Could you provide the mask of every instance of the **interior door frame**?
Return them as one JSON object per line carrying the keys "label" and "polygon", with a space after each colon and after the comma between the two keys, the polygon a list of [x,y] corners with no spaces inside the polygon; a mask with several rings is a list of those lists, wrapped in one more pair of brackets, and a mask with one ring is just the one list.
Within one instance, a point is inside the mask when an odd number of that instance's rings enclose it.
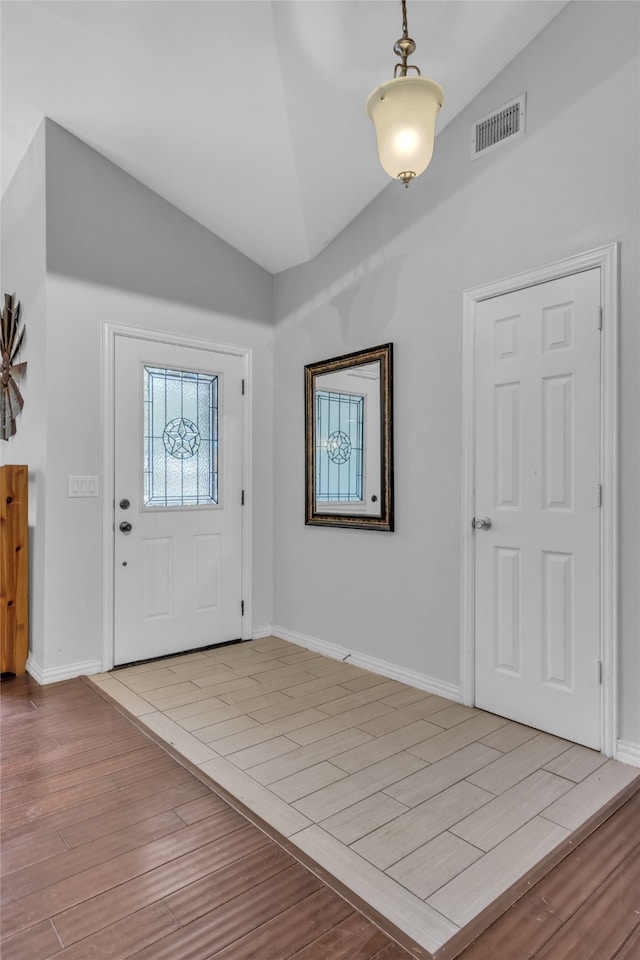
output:
{"label": "interior door frame", "polygon": [[475,443],[474,382],[475,306],[481,301],[595,268],[600,268],[602,313],[601,366],[601,423],[600,446],[602,505],[600,521],[600,642],[602,669],[601,702],[601,752],[615,758],[617,738],[618,658],[618,450],[619,365],[618,342],[619,317],[618,270],[619,246],[616,242],[517,275],[497,280],[465,290],[463,294],[462,379],[462,439],[461,597],[460,678],[461,701],[472,707],[475,702],[475,554],[472,521],[475,514]]}
{"label": "interior door frame", "polygon": [[114,410],[115,388],[115,339],[120,337],[191,348],[243,358],[244,395],[245,401],[242,406],[242,462],[241,466],[242,488],[245,494],[242,516],[241,557],[241,589],[244,602],[244,614],[241,621],[241,639],[246,640],[252,637],[252,425],[251,397],[252,377],[252,349],[247,347],[170,334],[104,321],[103,326],[103,368],[102,401],[103,437],[103,618],[102,671],[108,671],[114,667],[115,625],[114,613],[115,601],[114,559],[115,555],[114,530],[115,486],[115,421]]}

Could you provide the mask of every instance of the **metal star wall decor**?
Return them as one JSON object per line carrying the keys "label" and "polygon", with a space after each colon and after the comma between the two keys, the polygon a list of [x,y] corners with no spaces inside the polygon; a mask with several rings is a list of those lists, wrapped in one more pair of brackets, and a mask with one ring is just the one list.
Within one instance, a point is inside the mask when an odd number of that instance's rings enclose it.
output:
{"label": "metal star wall decor", "polygon": [[15,295],[5,294],[0,324],[0,353],[1,357],[0,398],[0,437],[6,441],[16,434],[16,418],[25,402],[13,377],[23,375],[27,366],[26,362],[14,363],[24,340],[25,326],[19,333],[20,319],[20,303],[15,301]]}

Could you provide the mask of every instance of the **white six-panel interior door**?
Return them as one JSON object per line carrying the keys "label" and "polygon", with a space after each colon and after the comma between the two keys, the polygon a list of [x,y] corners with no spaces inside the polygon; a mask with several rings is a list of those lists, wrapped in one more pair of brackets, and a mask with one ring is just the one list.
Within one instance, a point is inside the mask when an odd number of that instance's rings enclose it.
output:
{"label": "white six-panel interior door", "polygon": [[[127,336],[114,337],[114,664],[123,664],[242,638],[242,508],[243,357],[189,346]],[[145,379],[157,393],[154,413],[145,412]],[[208,460],[216,477],[203,475]],[[200,383],[200,399],[193,393],[197,379]]]}
{"label": "white six-panel interior door", "polygon": [[600,525],[601,493],[600,393],[601,381],[601,269],[595,268],[475,303],[474,389],[475,437],[475,703],[482,708],[597,749],[601,748]]}

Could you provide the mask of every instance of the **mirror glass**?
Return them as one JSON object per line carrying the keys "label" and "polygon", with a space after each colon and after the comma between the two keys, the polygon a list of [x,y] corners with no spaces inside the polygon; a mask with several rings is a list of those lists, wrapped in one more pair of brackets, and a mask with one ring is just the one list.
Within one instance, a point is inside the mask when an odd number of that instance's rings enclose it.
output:
{"label": "mirror glass", "polygon": [[392,450],[391,445],[392,421],[391,414],[392,344],[386,344],[370,349],[307,365],[305,370],[306,432],[306,523],[387,530],[393,530]]}

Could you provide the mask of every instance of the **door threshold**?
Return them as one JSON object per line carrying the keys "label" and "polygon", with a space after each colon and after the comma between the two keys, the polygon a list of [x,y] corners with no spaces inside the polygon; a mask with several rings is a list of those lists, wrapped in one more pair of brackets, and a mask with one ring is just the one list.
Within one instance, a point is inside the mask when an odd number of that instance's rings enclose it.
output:
{"label": "door threshold", "polygon": [[171,654],[164,654],[159,656],[146,659],[137,660],[115,665],[112,668],[112,672],[135,666],[157,662],[163,660],[168,660],[194,653],[235,645],[248,641],[241,638],[236,639],[175,652]]}

